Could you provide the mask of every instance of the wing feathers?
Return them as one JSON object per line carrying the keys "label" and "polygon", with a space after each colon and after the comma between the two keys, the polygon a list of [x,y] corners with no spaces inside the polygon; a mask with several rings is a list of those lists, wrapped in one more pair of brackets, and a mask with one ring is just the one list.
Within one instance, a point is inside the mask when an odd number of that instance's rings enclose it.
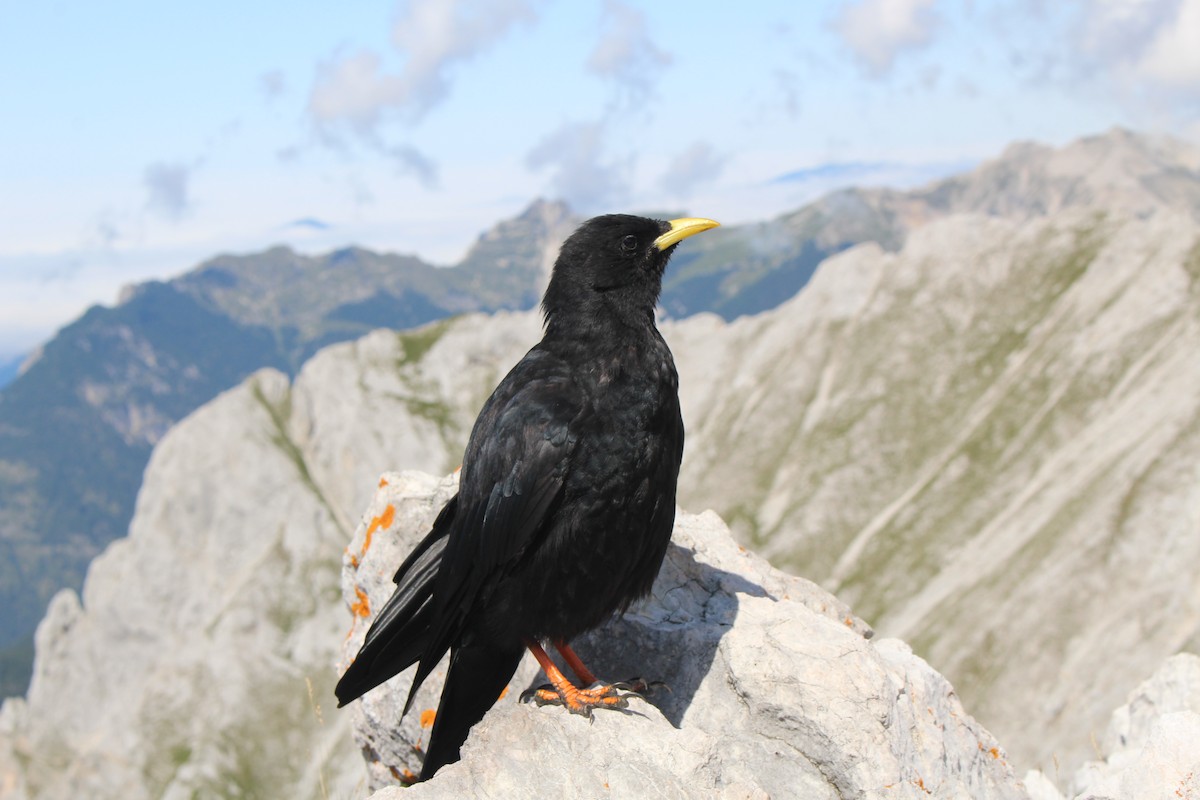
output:
{"label": "wing feathers", "polygon": [[577,438],[574,429],[590,411],[590,404],[571,378],[565,362],[535,347],[505,378],[482,410],[468,444],[459,492],[440,513],[430,533],[396,572],[397,590],[368,631],[363,649],[336,687],[342,705],[415,663],[419,664],[409,693],[406,712],[421,684],[444,655],[461,637],[469,610],[488,582],[500,579],[538,538],[544,521],[559,496]]}

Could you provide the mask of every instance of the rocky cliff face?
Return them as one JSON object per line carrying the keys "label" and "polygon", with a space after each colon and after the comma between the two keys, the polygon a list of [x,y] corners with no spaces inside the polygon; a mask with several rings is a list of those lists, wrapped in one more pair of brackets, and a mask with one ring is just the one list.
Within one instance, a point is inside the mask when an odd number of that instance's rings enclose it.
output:
{"label": "rocky cliff face", "polygon": [[[150,461],[129,537],[114,543],[92,564],[82,597],[67,589],[56,596],[37,633],[38,657],[28,699],[9,699],[0,713],[0,796],[51,798],[85,792],[101,797],[281,796],[323,798],[357,796],[365,777],[349,732],[349,715],[333,713],[334,660],[348,627],[338,591],[341,555],[384,465],[397,451],[448,470],[454,464],[446,442],[463,438],[503,362],[528,344],[503,328],[514,317],[504,315],[484,344],[474,331],[434,327],[408,336],[383,331],[318,356],[307,364],[292,386],[282,373],[264,370],[194,413],[163,438]],[[447,351],[435,370],[418,366],[431,349]]]}
{"label": "rocky cliff face", "polygon": [[1173,657],[1131,693],[1127,702],[1114,711],[1101,743],[1102,760],[1088,762],[1075,773],[1070,788],[1079,796],[1102,797],[1154,797],[1194,798],[1200,795],[1200,657],[1184,652]]}
{"label": "rocky cliff face", "polygon": [[0,608],[0,694],[23,693],[28,677],[28,638],[54,592],[66,585],[78,589],[90,561],[109,542],[126,533],[149,450],[177,420],[258,369],[269,366],[291,373],[323,345],[359,337],[376,327],[412,327],[459,312],[532,307],[539,297],[547,261],[573,223],[565,205],[538,201],[517,218],[503,222],[483,236],[455,269],[442,269],[413,258],[349,248],[322,256],[306,256],[281,247],[249,256],[219,256],[170,282],[151,282],[127,289],[116,308],[94,307],[47,343],[0,396]]}
{"label": "rocky cliff face", "polygon": [[[113,544],[94,564],[82,596],[60,592],[38,631],[38,661],[28,700],[8,700],[0,711],[0,794],[7,798],[90,796],[128,798],[214,796],[355,797],[408,768],[426,716],[414,713],[395,740],[395,697],[376,692],[354,711],[331,708],[338,649],[355,646],[371,608],[379,608],[397,559],[425,530],[455,484],[418,475],[384,476],[373,504],[365,504],[377,482],[353,477],[393,445],[433,449],[457,424],[452,414],[406,415],[405,382],[421,383],[414,369],[396,365],[413,341],[382,333],[312,361],[291,388],[282,374],[264,371],[189,417],[166,437],[152,459],[129,538]],[[647,667],[673,684],[654,707],[635,708],[638,735],[677,745],[692,759],[676,763],[677,749],[655,746],[644,765],[635,757],[637,738],[603,720],[593,729],[550,717],[548,724],[520,709],[500,710],[530,735],[511,761],[511,730],[484,728],[471,745],[486,773],[497,758],[518,771],[498,783],[500,793],[540,751],[556,746],[606,755],[578,779],[592,797],[608,763],[617,785],[695,789],[691,768],[707,765],[703,785],[776,791],[804,785],[830,798],[897,781],[915,798],[926,780],[961,797],[1023,797],[997,743],[962,710],[949,684],[898,642],[866,643],[867,626],[836,599],[804,580],[783,575],[737,547],[714,514],[681,517],[673,550],[651,602],[580,647],[605,672]],[[375,717],[385,737],[363,738],[367,753],[401,755],[366,774],[349,729],[353,718]],[[346,606],[337,600],[340,562],[353,622],[348,632]],[[449,771],[475,787],[490,780],[480,774]],[[349,507],[367,508],[352,539]],[[444,375],[441,390],[453,394],[461,370]],[[449,333],[425,346],[462,348]],[[419,708],[435,705],[433,685],[418,698]],[[360,380],[341,383],[348,367]],[[503,333],[489,340],[508,348]],[[456,388],[474,392],[470,379]]]}
{"label": "rocky cliff face", "polygon": [[[323,488],[305,479],[306,462],[285,428],[289,383],[280,373],[260,373],[250,383],[215,401],[166,437],[151,462],[130,535],[114,544],[92,564],[82,597],[67,589],[55,597],[37,635],[38,657],[27,701],[8,700],[0,717],[5,744],[0,758],[16,797],[62,797],[84,794],[102,797],[260,796],[270,787],[318,798],[321,783],[338,785],[349,749],[345,720],[323,716],[333,684],[328,665],[329,639],[337,640],[345,626],[328,607],[337,603],[336,570],[329,557],[344,541],[348,524],[330,504]],[[242,441],[231,448],[230,435]]]}
{"label": "rocky cliff face", "polygon": [[[1010,221],[959,215],[923,228],[895,255],[867,245],[828,261],[804,293],[775,311],[729,324],[707,315],[663,326],[681,371],[688,441],[680,487],[684,507],[711,506],[727,519],[744,542],[792,572],[834,588],[885,635],[901,635],[950,678],[969,705],[1023,766],[1075,765],[1093,753],[1087,743],[1128,689],[1174,652],[1200,649],[1200,603],[1190,571],[1199,554],[1200,442],[1200,229],[1188,217],[1162,212],[1143,218],[1067,211],[1051,220]],[[433,470],[455,466],[473,414],[489,388],[539,334],[536,315],[457,319],[426,333],[438,342],[404,362],[406,408],[431,420],[453,419],[422,452]],[[354,366],[338,380],[355,381]]]}
{"label": "rocky cliff face", "polygon": [[1200,657],[1183,652],[1171,658],[1128,696],[1128,701],[1113,712],[1104,736],[1091,741],[1098,759],[1083,764],[1067,782],[1069,787],[1065,796],[1045,774],[1033,771],[1024,777],[1032,800],[1116,800],[1150,798],[1182,798],[1188,800],[1200,796],[1200,685]]}
{"label": "rocky cliff face", "polygon": [[866,246],[829,260],[803,294],[774,312],[728,325],[700,319],[666,331],[681,366],[689,440],[681,480],[682,504],[710,503],[752,545],[775,563],[832,588],[886,635],[902,636],[952,680],[976,715],[1025,763],[1075,762],[1088,754],[1085,742],[1128,688],[1171,653],[1200,646],[1200,600],[1190,573],[1200,551],[1200,310],[1200,228],[1188,217],[1163,212],[1146,219],[1073,212],[1027,224],[959,215],[916,231],[897,255]]}

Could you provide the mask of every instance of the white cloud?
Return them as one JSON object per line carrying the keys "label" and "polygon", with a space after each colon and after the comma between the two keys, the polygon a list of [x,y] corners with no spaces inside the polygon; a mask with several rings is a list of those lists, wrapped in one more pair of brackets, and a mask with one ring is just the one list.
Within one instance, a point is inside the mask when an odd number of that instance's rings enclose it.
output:
{"label": "white cloud", "polygon": [[308,111],[323,144],[340,147],[347,144],[341,134],[346,131],[365,146],[393,160],[401,173],[413,176],[427,189],[438,185],[438,164],[409,144],[395,144],[383,129],[386,122],[393,120],[412,127],[450,96],[453,69],[498,43],[518,22],[532,22],[537,18],[528,0],[411,0],[403,5],[391,33],[392,44],[405,61],[399,70],[390,69],[381,55],[368,49],[341,56],[321,65],[309,96]]}
{"label": "white cloud", "polygon": [[436,164],[413,147],[401,145],[393,147],[387,149],[387,154],[393,158],[401,172],[414,176],[426,188],[436,188],[438,181],[438,170]]}
{"label": "white cloud", "polygon": [[697,141],[673,159],[660,179],[660,184],[670,194],[681,199],[690,198],[697,188],[714,181],[720,174],[726,162],[725,156],[717,153],[708,142]]}
{"label": "white cloud", "polygon": [[392,114],[409,123],[416,123],[447,97],[450,89],[450,73],[456,64],[470,59],[502,39],[516,23],[533,21],[536,17],[530,4],[521,0],[413,0],[406,4],[392,31],[392,42],[404,58],[403,68],[397,73],[386,72],[381,55],[366,50],[323,64],[310,94],[309,111],[318,125],[324,128],[345,124],[362,136],[373,137],[384,114]]}
{"label": "white cloud", "polygon": [[1189,89],[1200,95],[1200,0],[1183,0],[1175,10],[1175,14],[1155,30],[1152,37],[1137,63],[1136,68],[1141,75],[1169,87]]}
{"label": "white cloud", "polygon": [[608,211],[629,198],[632,169],[636,156],[626,148],[623,155],[612,155],[608,146],[614,131],[625,125],[630,110],[648,111],[647,102],[661,73],[672,61],[671,55],[656,45],[649,35],[644,14],[618,0],[603,0],[600,35],[586,62],[587,70],[608,82],[617,90],[614,97],[602,108],[597,121],[567,123],[544,137],[526,155],[526,166],[533,170],[551,169],[550,191],[584,213]]}
{"label": "white cloud", "polygon": [[448,90],[447,69],[456,62],[470,59],[504,37],[517,22],[534,22],[536,16],[530,4],[521,0],[414,0],[407,5],[407,13],[398,20],[393,29],[393,43],[407,58],[403,78],[410,92],[411,101],[422,114],[443,98]]}
{"label": "white cloud", "polygon": [[833,26],[872,78],[882,77],[890,71],[898,54],[903,50],[923,48],[932,41],[938,18],[933,9],[938,0],[863,0],[844,8]]}
{"label": "white cloud", "polygon": [[286,86],[286,82],[284,74],[281,70],[276,69],[261,74],[259,80],[260,88],[265,99],[269,101],[276,99],[285,92]]}
{"label": "white cloud", "polygon": [[630,99],[637,102],[648,96],[658,75],[672,60],[670,54],[660,48],[650,39],[642,13],[616,0],[605,0],[602,18],[603,34],[587,60],[587,68],[603,78],[611,78],[630,93]]}
{"label": "white cloud", "polygon": [[157,162],[150,165],[144,171],[143,182],[148,194],[146,206],[172,220],[177,220],[183,217],[190,208],[189,185],[191,170],[186,164]]}
{"label": "white cloud", "polygon": [[373,136],[382,114],[386,109],[402,107],[407,101],[408,93],[404,80],[397,76],[384,74],[381,69],[382,60],[376,53],[364,51],[321,66],[319,77],[310,94],[309,111],[320,125],[346,124],[362,136]]}
{"label": "white cloud", "polygon": [[1058,48],[1068,60],[1069,74],[1074,80],[1103,80],[1120,99],[1142,114],[1185,120],[1194,116],[1200,101],[1200,0],[1076,0],[1069,7],[1072,13],[1065,17],[1067,48]]}
{"label": "white cloud", "polygon": [[526,165],[533,169],[553,167],[551,184],[556,197],[565,200],[573,207],[586,213],[607,209],[627,196],[630,162],[607,157],[605,151],[605,130],[602,122],[590,123],[569,123],[546,137],[530,151],[526,158]]}
{"label": "white cloud", "polygon": [[1075,41],[1080,51],[1089,56],[1101,59],[1126,60],[1131,54],[1142,51],[1159,26],[1173,15],[1180,0],[1074,0],[1077,12]]}

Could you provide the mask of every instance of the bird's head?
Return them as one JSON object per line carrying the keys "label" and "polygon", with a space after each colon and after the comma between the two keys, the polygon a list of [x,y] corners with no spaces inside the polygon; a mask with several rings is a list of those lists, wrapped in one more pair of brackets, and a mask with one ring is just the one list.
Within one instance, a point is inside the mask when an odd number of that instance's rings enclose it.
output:
{"label": "bird's head", "polygon": [[653,316],[667,262],[678,243],[688,237],[719,225],[716,221],[700,218],[684,218],[666,221],[628,215],[615,214],[596,217],[584,222],[563,244],[542,304],[548,322],[563,313],[571,315],[578,313],[591,316],[607,312]]}

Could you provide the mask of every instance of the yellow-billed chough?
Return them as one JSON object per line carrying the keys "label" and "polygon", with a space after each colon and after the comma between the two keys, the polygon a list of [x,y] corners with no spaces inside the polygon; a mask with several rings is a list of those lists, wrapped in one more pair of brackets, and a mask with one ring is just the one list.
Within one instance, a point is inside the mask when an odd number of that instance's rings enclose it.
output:
{"label": "yellow-billed chough", "polygon": [[[418,664],[407,702],[448,649],[450,664],[420,778],[457,759],[470,728],[484,716],[511,679],[526,647],[535,655],[552,684],[535,692],[536,701],[561,703],[574,712],[589,714],[594,707],[624,707],[626,685],[598,683],[567,643],[648,593],[667,549],[674,521],[676,485],[684,440],[674,359],[655,325],[655,309],[666,264],[678,241],[718,225],[711,220],[691,218],[662,221],[626,215],[607,215],[587,221],[564,242],[542,303],[545,335],[500,383],[478,416],[464,456],[458,494],[443,507],[430,532],[396,572],[396,590],[367,633],[363,646],[335,689],[341,706],[414,664]],[[546,656],[540,641],[554,644],[586,688],[573,686]]]}

